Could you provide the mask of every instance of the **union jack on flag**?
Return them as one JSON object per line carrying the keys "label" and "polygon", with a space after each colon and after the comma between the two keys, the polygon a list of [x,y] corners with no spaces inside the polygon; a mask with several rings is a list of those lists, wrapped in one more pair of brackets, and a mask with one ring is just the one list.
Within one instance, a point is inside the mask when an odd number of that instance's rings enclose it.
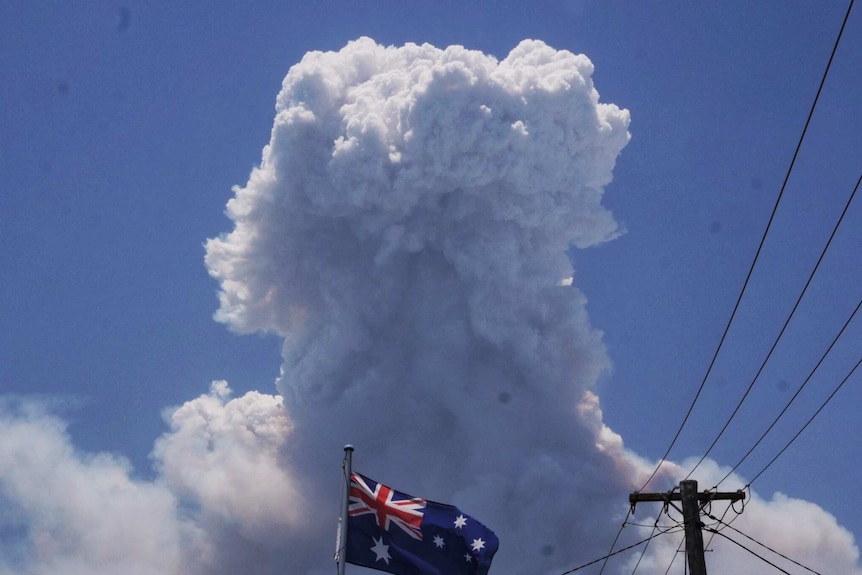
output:
{"label": "union jack on flag", "polygon": [[420,530],[423,514],[421,510],[426,506],[426,500],[419,498],[396,499],[396,491],[385,485],[377,483],[372,490],[363,476],[353,473],[351,479],[348,514],[352,517],[368,514],[374,515],[378,528],[389,531],[392,523],[403,530],[414,539],[422,540],[422,534]]}
{"label": "union jack on flag", "polygon": [[399,575],[487,575],[491,560],[499,545],[496,535],[481,523],[452,506],[410,496],[356,473],[352,473],[350,478],[347,525],[346,562]]}

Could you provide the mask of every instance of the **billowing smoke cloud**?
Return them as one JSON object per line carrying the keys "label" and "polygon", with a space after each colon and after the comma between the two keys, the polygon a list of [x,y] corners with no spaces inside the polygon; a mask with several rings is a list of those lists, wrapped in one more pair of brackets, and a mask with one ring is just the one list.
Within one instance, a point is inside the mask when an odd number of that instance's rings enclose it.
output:
{"label": "billowing smoke cloud", "polygon": [[[151,483],[132,480],[127,464],[117,458],[75,453],[59,419],[30,408],[7,409],[0,419],[0,493],[6,506],[0,575],[102,573],[331,574],[342,445],[354,443],[356,469],[414,494],[455,504],[492,526],[502,540],[492,573],[558,573],[606,553],[625,512],[628,492],[640,486],[653,465],[624,449],[622,439],[604,425],[595,383],[611,366],[599,332],[591,325],[566,251],[607,242],[619,234],[614,218],[600,203],[617,158],[628,141],[628,112],[598,100],[589,59],[526,40],[502,60],[458,47],[384,47],[362,38],[336,53],[311,53],[289,71],[279,96],[272,136],[259,165],[227,206],[234,230],[207,243],[206,265],[221,287],[218,319],[240,333],[273,332],[285,337],[278,397],[254,392],[232,400],[225,382],[168,414],[169,429],[152,451],[159,479]],[[808,560],[842,573],[858,573],[858,552],[849,533],[815,505],[778,496],[766,501],[756,496],[735,526]],[[648,574],[664,573],[678,541],[654,542],[638,571]],[[729,569],[760,573],[741,552],[728,549],[721,559]],[[668,463],[656,482],[666,488],[683,467]],[[708,461],[703,481],[721,476],[717,465]],[[776,532],[773,522],[793,513],[794,523]],[[32,487],[36,476],[52,486],[47,492]],[[802,524],[810,525],[818,537],[806,537]],[[633,567],[620,559],[612,569]]]}
{"label": "billowing smoke cloud", "polygon": [[586,57],[554,50],[540,42],[522,42],[504,61],[456,46],[443,50],[430,46],[384,47],[364,38],[335,53],[311,53],[289,72],[279,97],[273,135],[260,164],[227,207],[236,229],[207,245],[207,265],[223,287],[218,318],[240,332],[273,331],[285,336],[283,373],[277,384],[298,429],[289,449],[304,473],[321,480],[346,441],[356,444],[359,469],[435,498],[460,502],[519,542],[497,557],[502,564],[540,567],[559,564],[574,539],[588,545],[600,529],[584,529],[575,516],[611,524],[606,502],[629,487],[628,477],[613,472],[613,461],[593,448],[594,440],[578,417],[577,404],[609,364],[598,332],[589,325],[582,293],[560,283],[574,274],[566,250],[598,244],[617,235],[616,223],[600,201],[618,155],[628,140],[628,112],[601,102],[591,82],[592,65]]}
{"label": "billowing smoke cloud", "polygon": [[108,574],[121,572],[142,575],[177,572],[181,562],[181,548],[184,543],[184,530],[176,515],[176,503],[171,493],[158,485],[131,480],[127,462],[109,455],[86,456],[75,452],[71,446],[62,421],[46,414],[36,405],[24,404],[16,406],[3,405],[0,409],[0,554],[0,573],[73,575],[81,573]]}

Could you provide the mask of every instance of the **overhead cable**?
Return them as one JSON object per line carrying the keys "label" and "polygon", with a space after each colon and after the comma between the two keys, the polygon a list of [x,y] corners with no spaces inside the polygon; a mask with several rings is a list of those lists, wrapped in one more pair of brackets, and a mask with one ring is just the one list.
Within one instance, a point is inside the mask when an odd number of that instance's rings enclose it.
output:
{"label": "overhead cable", "polygon": [[661,459],[640,490],[644,490],[660,469],[662,464],[667,458],[686,424],[702,392],[724,343],[753,273],[782,198],[818,102],[855,0],[850,0],[849,4],[833,47],[803,129],[768,221],[742,287],[725,328],[705,374],[682,422]]}
{"label": "overhead cable", "polygon": [[861,357],[854,366],[827,398],[807,421],[782,449],[777,453],[769,463],[748,482],[747,487],[752,484],[781,456],[808,426],[843,386],[856,370],[862,362]]}
{"label": "overhead cable", "polygon": [[684,545],[685,541],[685,537],[681,538],[681,539],[676,551],[673,555],[669,564],[665,572],[665,575],[669,575],[668,574],[676,558],[680,553]]}
{"label": "overhead cable", "polygon": [[855,186],[848,199],[841,214],[832,230],[828,240],[821,252],[819,257],[794,305],[751,382],[722,428],[706,451],[684,479],[689,479],[694,472],[706,458],[722,436],[741,407],[759,378],[791,321],[821,264],[857,192],[862,181],[861,174]]}
{"label": "overhead cable", "polygon": [[862,306],[862,300],[860,300],[852,313],[845,322],[838,333],[799,387],[783,408],[759,438],[745,454],[721,480],[716,484],[716,488],[728,478],[749,456],[754,451],[789,408],[819,368]]}
{"label": "overhead cable", "polygon": [[640,564],[649,547],[650,542],[652,537],[655,533],[659,527],[659,523],[662,514],[664,510],[662,508],[659,512],[656,518],[650,534],[650,540],[648,540],[635,565],[632,572],[632,575],[635,575]]}
{"label": "overhead cable", "polygon": [[[606,556],[600,559],[604,561],[598,575],[602,575],[605,568],[610,557],[616,554],[613,550],[624,528],[626,527],[628,519],[632,514],[632,509],[630,508],[619,529],[616,535]],[[561,575],[566,575],[565,573]]]}
{"label": "overhead cable", "polygon": [[668,533],[681,532],[680,528],[673,527],[658,532],[648,537],[633,544],[618,550],[609,554],[569,570],[562,573],[559,575],[566,575],[602,561],[605,561],[612,556],[619,554],[643,544],[652,539]]}
{"label": "overhead cable", "polygon": [[709,528],[705,529],[723,537],[741,548],[751,554],[778,570],[787,575],[792,575],[791,573],[783,569],[767,559],[738,542],[724,534],[716,530]]}
{"label": "overhead cable", "polygon": [[[781,553],[737,529],[733,527],[728,523],[723,522],[721,519],[717,519],[713,516],[707,515],[712,519],[741,535],[751,541],[757,544],[771,552],[796,565],[816,575],[820,575],[818,572],[791,558]],[[717,532],[713,534],[721,534]]]}

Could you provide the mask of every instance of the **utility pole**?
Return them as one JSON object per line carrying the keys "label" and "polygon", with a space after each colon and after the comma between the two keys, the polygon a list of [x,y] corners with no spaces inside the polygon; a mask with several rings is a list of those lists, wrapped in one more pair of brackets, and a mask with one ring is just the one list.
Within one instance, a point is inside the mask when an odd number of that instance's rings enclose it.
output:
{"label": "utility pole", "polygon": [[679,483],[679,493],[674,490],[667,493],[643,493],[635,492],[630,494],[629,499],[633,512],[638,502],[663,502],[665,506],[672,505],[671,501],[681,501],[684,522],[686,555],[691,575],[707,575],[704,555],[702,531],[703,524],[700,520],[702,505],[714,500],[728,500],[732,502],[744,499],[745,495],[743,491],[731,492],[697,492],[697,482],[693,480],[684,480]]}
{"label": "utility pole", "polygon": [[692,480],[686,480],[680,482],[680,494],[683,510],[685,537],[686,556],[688,560],[689,568],[692,575],[706,575],[706,569],[703,544],[702,529],[702,523],[700,519],[700,509],[697,498],[697,482]]}

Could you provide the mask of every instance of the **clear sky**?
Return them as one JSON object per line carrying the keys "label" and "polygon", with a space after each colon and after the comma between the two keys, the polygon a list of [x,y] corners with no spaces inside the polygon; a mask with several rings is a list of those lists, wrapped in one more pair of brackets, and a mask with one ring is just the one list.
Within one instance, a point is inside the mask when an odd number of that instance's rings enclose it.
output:
{"label": "clear sky", "polygon": [[[51,513],[10,490],[17,451],[31,440],[39,453],[41,429],[68,425],[60,440],[83,475],[103,452],[138,489],[169,485],[165,497],[200,514],[198,527],[249,541],[237,554],[278,546],[269,523],[248,519],[243,498],[207,499],[208,489],[178,480],[193,457],[179,447],[186,420],[175,418],[171,434],[154,449],[177,405],[214,413],[233,405],[209,385],[221,379],[249,406],[279,393],[289,396],[285,429],[294,427],[297,448],[270,427],[274,466],[249,456],[247,477],[273,478],[255,505],[304,484],[302,465],[328,466],[336,483],[343,442],[357,442],[356,462],[407,491],[424,488],[483,510],[500,501],[476,495],[478,456],[445,478],[446,464],[399,466],[383,454],[428,448],[429,463],[451,457],[451,447],[399,441],[398,417],[371,446],[358,415],[337,432],[314,432],[323,414],[347,413],[351,401],[371,401],[353,382],[387,366],[384,335],[369,349],[335,332],[354,329],[357,340],[375,337],[372,324],[344,313],[367,304],[391,285],[355,261],[325,268],[344,284],[337,310],[320,315],[321,332],[303,332],[295,310],[315,300],[323,280],[305,269],[341,240],[316,240],[318,210],[352,208],[329,199],[307,213],[288,192],[276,192],[271,213],[255,224],[263,243],[228,238],[241,216],[225,217],[233,186],[255,190],[248,178],[274,133],[275,100],[284,84],[299,95],[305,84],[285,82],[285,74],[310,51],[338,51],[362,36],[384,46],[427,43],[441,49],[454,44],[503,60],[525,38],[590,58],[598,98],[630,113],[629,142],[619,153],[611,135],[584,136],[592,155],[572,148],[574,179],[600,176],[607,160],[614,174],[593,205],[571,208],[573,217],[600,218],[609,210],[618,228],[567,232],[571,266],[579,338],[558,370],[574,373],[570,390],[594,392],[602,401],[599,421],[621,436],[634,479],[615,477],[600,503],[571,521],[603,523],[590,547],[572,555],[548,551],[539,572],[555,573],[606,553],[633,482],[662,457],[705,375],[772,212],[847,7],[846,2],[630,2],[578,0],[523,2],[261,2],[35,3],[14,0],[0,5],[0,270],[0,388],[7,441],[0,445],[0,499],[15,510],[0,518],[0,573],[44,573],[48,552],[32,541],[38,525],[62,540],[63,522],[43,527]],[[798,296],[862,170],[862,15],[857,7],[851,15],[802,148],[728,339],[670,458],[677,463],[702,456],[750,383]],[[793,394],[862,297],[862,205],[854,201],[796,315],[744,405],[710,455],[709,466],[734,466]],[[859,540],[860,373],[856,373],[805,432],[753,485],[765,502],[777,493],[814,504]],[[777,453],[860,358],[862,318],[856,319],[767,441],[738,470],[743,481],[751,479]],[[481,247],[491,255],[466,264],[479,287],[462,301],[518,317],[530,304],[508,304],[479,277],[475,261],[487,261],[517,286],[521,264],[494,218]],[[314,146],[290,126],[270,150],[294,159],[287,169],[273,160],[277,191],[301,185],[283,178],[315,168],[297,157]],[[275,290],[274,302],[259,294],[256,311],[222,303],[221,322],[213,320],[227,280]],[[594,456],[587,439],[556,436],[569,422],[538,430],[557,458]],[[478,407],[471,419],[528,430],[544,414],[539,401],[499,418]],[[431,398],[442,410],[422,412],[429,430],[459,420],[446,402],[476,391],[453,384]],[[486,332],[465,362],[518,347],[516,330],[498,341]],[[392,345],[420,356],[434,340],[405,328]],[[442,301],[452,286],[428,274],[415,285],[429,286],[419,301]],[[329,411],[313,384],[330,376],[345,386]],[[438,307],[407,304],[412,329],[430,326]],[[507,574],[505,547],[520,531],[503,524],[500,555],[491,573]],[[494,471],[529,477],[515,451],[510,461],[494,457]],[[444,119],[449,93],[429,91],[429,116]],[[317,573],[321,560],[304,558],[293,565],[288,542],[287,572]],[[586,472],[571,479],[584,498],[604,475]],[[519,409],[516,377],[501,387],[499,403]],[[336,366],[304,363],[297,356],[316,345]],[[353,160],[334,176],[373,183]],[[51,480],[22,466],[20,480],[53,489]],[[224,250],[247,248],[262,257],[224,255],[210,239],[221,237]],[[528,393],[565,396],[557,379]],[[94,552],[74,565],[117,566]],[[820,557],[788,534],[788,552]],[[537,127],[556,101],[533,103]],[[764,516],[804,522],[805,513],[783,515],[773,507]],[[277,291],[284,277],[296,283],[282,301]],[[538,350],[554,330],[536,328]],[[360,66],[360,56],[322,66]],[[404,391],[417,403],[431,391]],[[239,412],[252,419],[274,406]],[[719,474],[712,470],[700,478],[702,489]],[[526,390],[535,371],[521,367]],[[289,500],[272,508],[298,513]],[[545,450],[531,438],[520,448]],[[256,490],[235,477],[234,489]],[[201,395],[221,404],[201,408]],[[357,227],[377,225],[356,217]],[[265,564],[253,573],[276,572]]]}

